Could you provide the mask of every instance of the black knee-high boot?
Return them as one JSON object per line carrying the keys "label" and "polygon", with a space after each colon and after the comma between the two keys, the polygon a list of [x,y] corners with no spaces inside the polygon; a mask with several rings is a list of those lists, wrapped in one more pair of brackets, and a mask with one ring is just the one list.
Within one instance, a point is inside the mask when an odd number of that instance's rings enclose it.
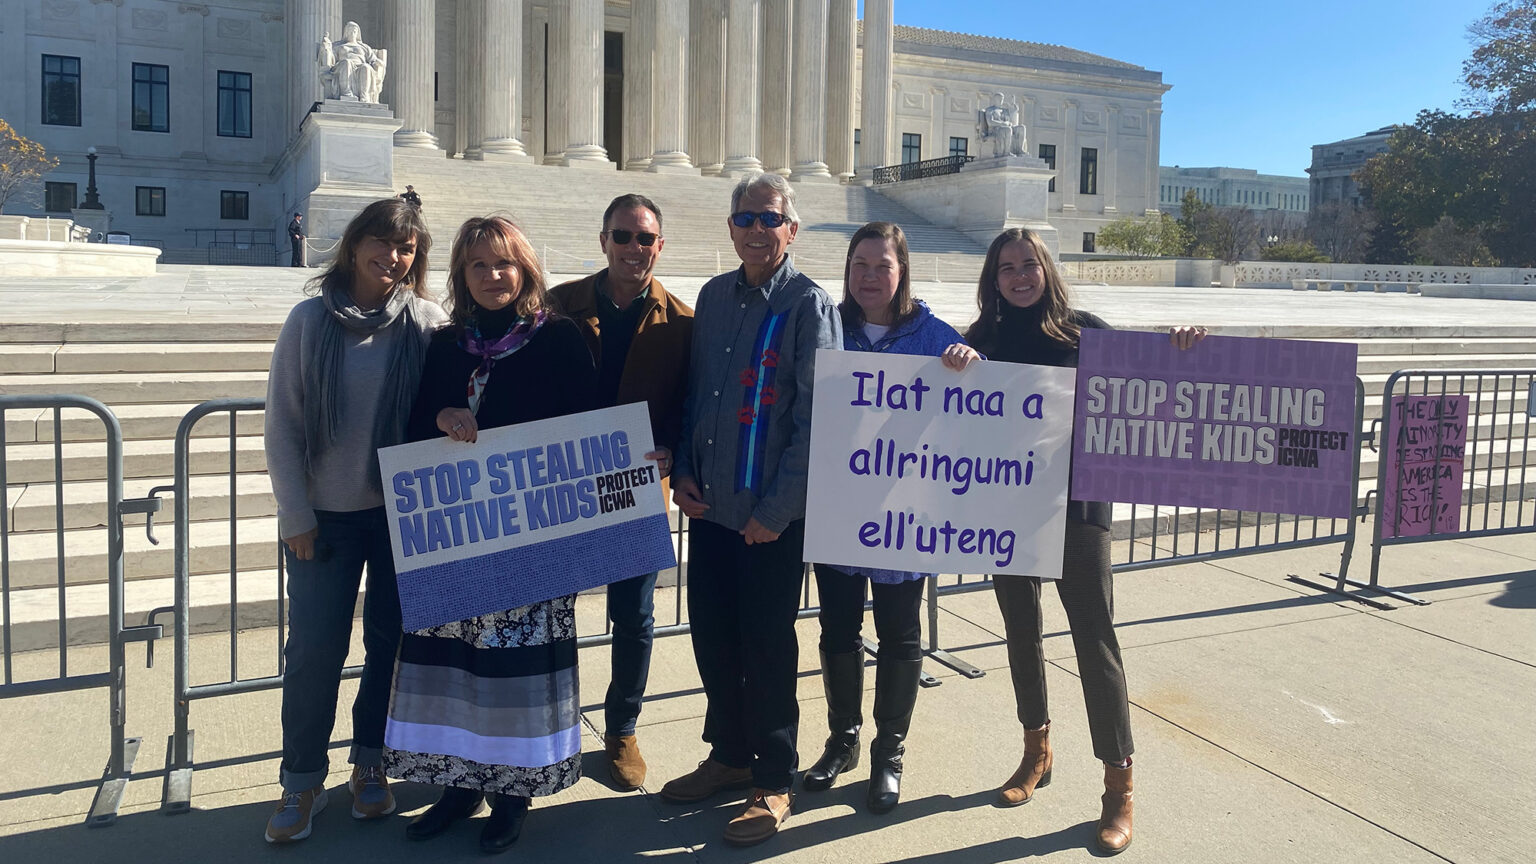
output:
{"label": "black knee-high boot", "polygon": [[483,807],[484,793],[480,790],[449,786],[444,787],[440,799],[406,826],[407,839],[422,840],[437,836],[457,822],[475,815]]}
{"label": "black knee-high boot", "polygon": [[885,813],[894,808],[899,800],[905,739],[908,732],[921,676],[922,659],[906,660],[888,659],[882,654],[878,661],[873,716],[877,731],[871,746],[871,773],[867,800],[868,808],[875,813]]}
{"label": "black knee-high boot", "polygon": [[822,755],[804,774],[802,785],[808,792],[829,789],[840,773],[857,765],[859,753],[859,734],[862,722],[861,712],[864,668],[864,655],[861,651],[833,654],[821,652],[822,674],[828,709],[829,736]]}

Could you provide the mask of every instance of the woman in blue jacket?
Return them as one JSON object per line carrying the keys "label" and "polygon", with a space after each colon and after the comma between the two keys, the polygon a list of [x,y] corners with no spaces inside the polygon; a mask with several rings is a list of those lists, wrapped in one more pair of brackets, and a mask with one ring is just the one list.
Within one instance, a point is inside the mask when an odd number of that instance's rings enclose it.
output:
{"label": "woman in blue jacket", "polygon": [[[856,766],[858,760],[864,666],[861,633],[866,580],[871,586],[875,626],[879,642],[873,715],[877,731],[871,746],[872,767],[867,800],[871,812],[888,813],[898,802],[904,747],[921,675],[920,612],[925,573],[817,563],[815,569],[820,601],[820,652],[830,734],[820,759],[804,774],[803,787],[810,792],[828,789],[842,771]],[[908,249],[902,228],[890,222],[872,222],[859,229],[851,240],[845,265],[844,296],[840,306],[845,350],[946,357],[946,362],[964,369],[967,349],[957,331],[934,315],[925,304],[912,298]]]}

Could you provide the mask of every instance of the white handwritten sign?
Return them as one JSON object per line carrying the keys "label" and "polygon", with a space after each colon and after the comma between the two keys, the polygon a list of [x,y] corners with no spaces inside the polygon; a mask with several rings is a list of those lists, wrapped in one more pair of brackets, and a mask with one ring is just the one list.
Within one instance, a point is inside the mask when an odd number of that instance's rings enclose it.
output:
{"label": "white handwritten sign", "polygon": [[945,368],[937,358],[823,350],[817,354],[804,560],[839,565],[928,572],[1013,574],[1060,578],[1070,455],[1075,372],[1070,369],[982,361],[959,374]]}

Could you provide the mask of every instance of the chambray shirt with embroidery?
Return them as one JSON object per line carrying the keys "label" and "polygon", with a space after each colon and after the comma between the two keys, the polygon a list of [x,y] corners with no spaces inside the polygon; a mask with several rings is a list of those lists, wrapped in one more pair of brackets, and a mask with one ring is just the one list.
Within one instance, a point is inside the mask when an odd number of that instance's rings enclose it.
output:
{"label": "chambray shirt with embroidery", "polygon": [[704,285],[696,301],[689,389],[674,476],[694,478],[709,509],[700,517],[734,530],[741,530],[754,515],[763,526],[777,533],[804,516],[815,354],[821,348],[842,349],[842,324],[831,296],[787,260],[764,286],[748,286],[742,269],[716,276]]}

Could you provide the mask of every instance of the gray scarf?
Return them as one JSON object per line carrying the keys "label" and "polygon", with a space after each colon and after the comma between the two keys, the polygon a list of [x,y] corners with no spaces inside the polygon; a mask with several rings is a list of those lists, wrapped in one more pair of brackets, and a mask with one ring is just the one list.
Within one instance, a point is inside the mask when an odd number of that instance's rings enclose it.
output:
{"label": "gray scarf", "polygon": [[[340,410],[340,395],[345,384],[342,375],[345,330],[364,336],[382,331],[398,322],[387,377],[371,435],[372,450],[400,443],[403,439],[409,411],[417,391],[426,347],[411,301],[415,294],[408,286],[400,285],[392,290],[383,306],[365,311],[353,301],[349,291],[337,288],[322,291],[321,296],[329,314],[324,319],[315,358],[304,370],[306,393],[313,394],[313,409],[306,411],[307,458],[312,465],[316,456],[329,448],[336,439]],[[381,488],[377,471],[371,471],[368,479],[372,487]]]}

